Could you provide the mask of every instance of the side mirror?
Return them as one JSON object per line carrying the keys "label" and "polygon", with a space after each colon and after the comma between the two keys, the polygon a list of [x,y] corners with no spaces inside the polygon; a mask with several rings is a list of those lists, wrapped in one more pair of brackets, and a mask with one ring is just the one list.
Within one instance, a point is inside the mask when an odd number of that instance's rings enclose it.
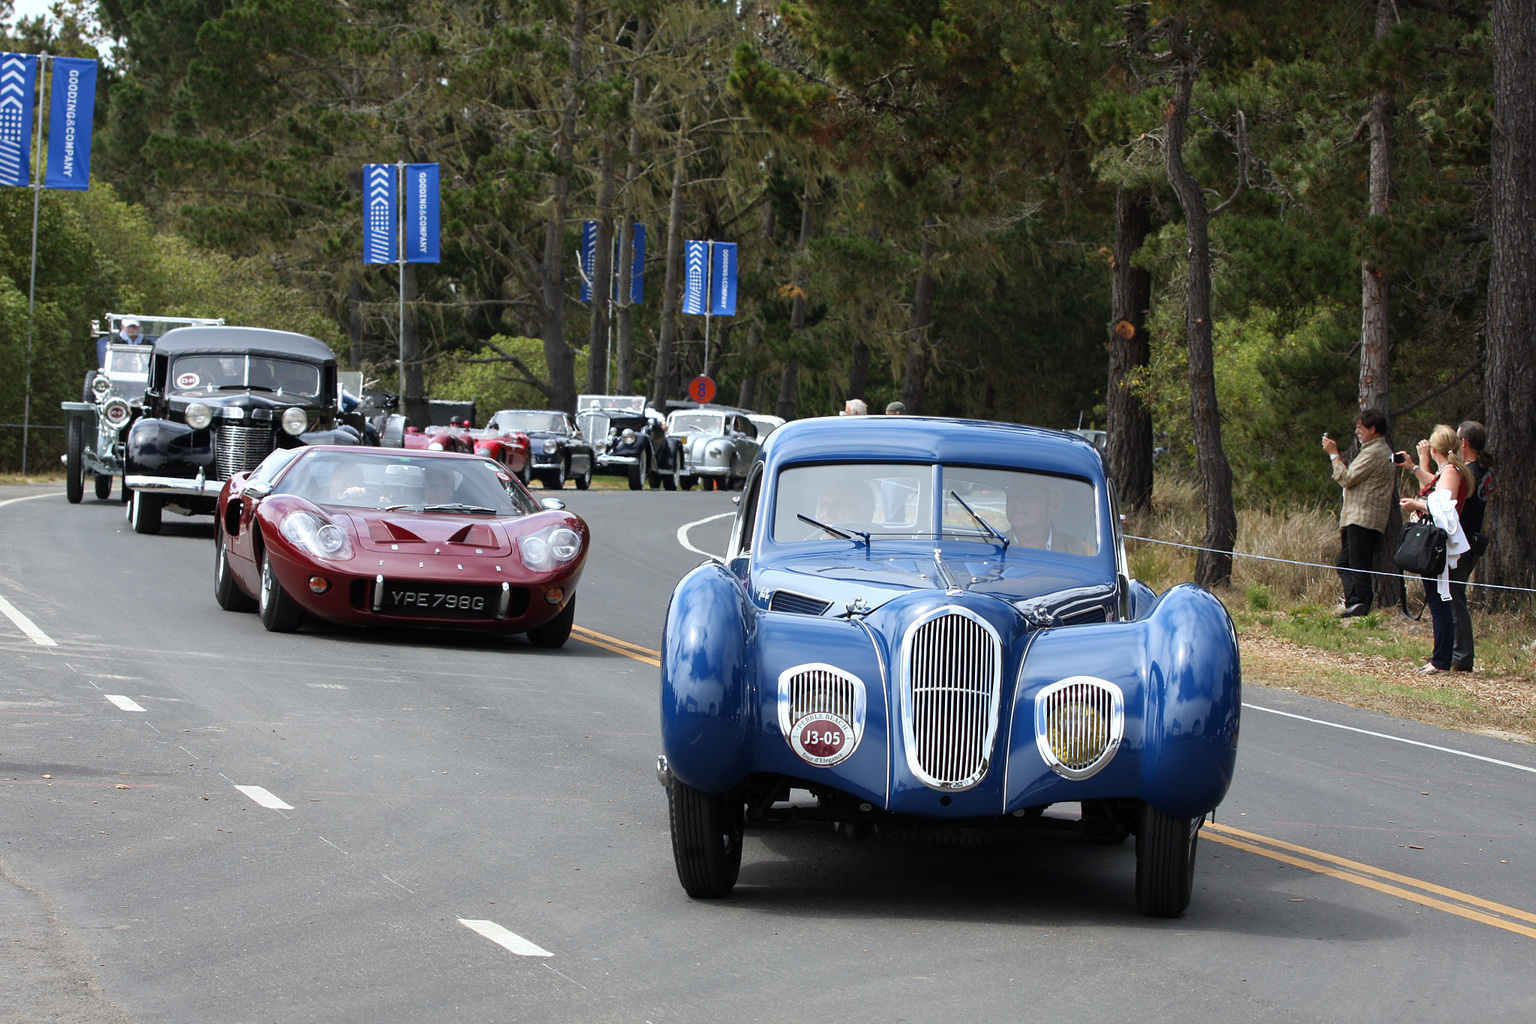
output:
{"label": "side mirror", "polygon": [[556,511],[566,509],[566,504],[561,499],[550,497],[548,498],[541,498],[540,503],[541,507],[546,510]]}
{"label": "side mirror", "polygon": [[271,484],[264,482],[249,483],[243,490],[244,495],[258,500],[267,496],[272,492]]}

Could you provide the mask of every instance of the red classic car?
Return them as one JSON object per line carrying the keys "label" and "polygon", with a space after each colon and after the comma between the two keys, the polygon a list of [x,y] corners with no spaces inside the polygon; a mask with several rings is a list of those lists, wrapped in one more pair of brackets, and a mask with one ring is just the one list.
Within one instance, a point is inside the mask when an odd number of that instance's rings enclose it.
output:
{"label": "red classic car", "polygon": [[254,470],[231,477],[218,497],[214,597],[225,610],[258,610],[266,629],[284,633],[298,628],[306,614],[341,624],[430,626],[524,633],[535,646],[560,647],[567,641],[574,619],[575,595],[589,545],[588,526],[557,499],[536,500],[504,467],[484,457],[447,452],[335,446],[279,449]]}
{"label": "red classic car", "polygon": [[410,450],[425,451],[425,450],[473,453],[475,449],[474,440],[469,430],[460,426],[431,426],[424,430],[416,427],[407,427],[403,439],[403,447]]}
{"label": "red classic car", "polygon": [[502,465],[526,486],[531,480],[531,453],[530,440],[526,434],[518,431],[493,428],[469,432],[474,453],[491,459]]}

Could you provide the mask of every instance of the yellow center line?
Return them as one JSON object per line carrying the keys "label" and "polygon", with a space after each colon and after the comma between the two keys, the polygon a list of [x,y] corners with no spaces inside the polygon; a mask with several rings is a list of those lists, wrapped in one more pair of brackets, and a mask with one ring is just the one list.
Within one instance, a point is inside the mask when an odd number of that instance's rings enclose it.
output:
{"label": "yellow center line", "polygon": [[573,625],[572,632],[584,641],[610,651],[656,667],[660,665],[660,652],[650,649],[578,626]]}
{"label": "yellow center line", "polygon": [[[1206,826],[1207,837],[1217,843],[1331,877],[1510,932],[1536,938],[1536,929],[1515,922],[1520,920],[1536,922],[1535,914],[1441,886],[1322,852],[1228,826],[1212,823]],[[1466,905],[1462,906],[1423,894],[1433,893]],[[1411,886],[1424,892],[1415,892],[1402,886]],[[1292,856],[1279,850],[1289,851],[1300,856]],[[1401,884],[1388,884],[1378,878]],[[1506,920],[1493,915],[1516,919]],[[1484,913],[1473,907],[1492,912]]]}

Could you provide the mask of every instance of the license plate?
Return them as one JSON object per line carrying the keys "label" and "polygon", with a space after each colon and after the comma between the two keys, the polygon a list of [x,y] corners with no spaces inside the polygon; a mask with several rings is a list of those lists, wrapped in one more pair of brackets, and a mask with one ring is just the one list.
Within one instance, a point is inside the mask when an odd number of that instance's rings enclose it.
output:
{"label": "license plate", "polygon": [[494,618],[501,589],[482,586],[466,586],[431,583],[420,584],[398,581],[384,581],[382,600],[377,610],[380,614],[449,618]]}

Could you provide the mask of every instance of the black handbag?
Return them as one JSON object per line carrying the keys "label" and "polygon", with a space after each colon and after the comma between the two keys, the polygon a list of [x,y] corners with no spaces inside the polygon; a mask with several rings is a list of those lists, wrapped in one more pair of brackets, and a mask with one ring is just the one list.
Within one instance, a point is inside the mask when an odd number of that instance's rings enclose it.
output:
{"label": "black handbag", "polygon": [[1395,564],[1406,571],[1429,577],[1438,576],[1445,568],[1448,533],[1427,519],[1405,524],[1394,557]]}

